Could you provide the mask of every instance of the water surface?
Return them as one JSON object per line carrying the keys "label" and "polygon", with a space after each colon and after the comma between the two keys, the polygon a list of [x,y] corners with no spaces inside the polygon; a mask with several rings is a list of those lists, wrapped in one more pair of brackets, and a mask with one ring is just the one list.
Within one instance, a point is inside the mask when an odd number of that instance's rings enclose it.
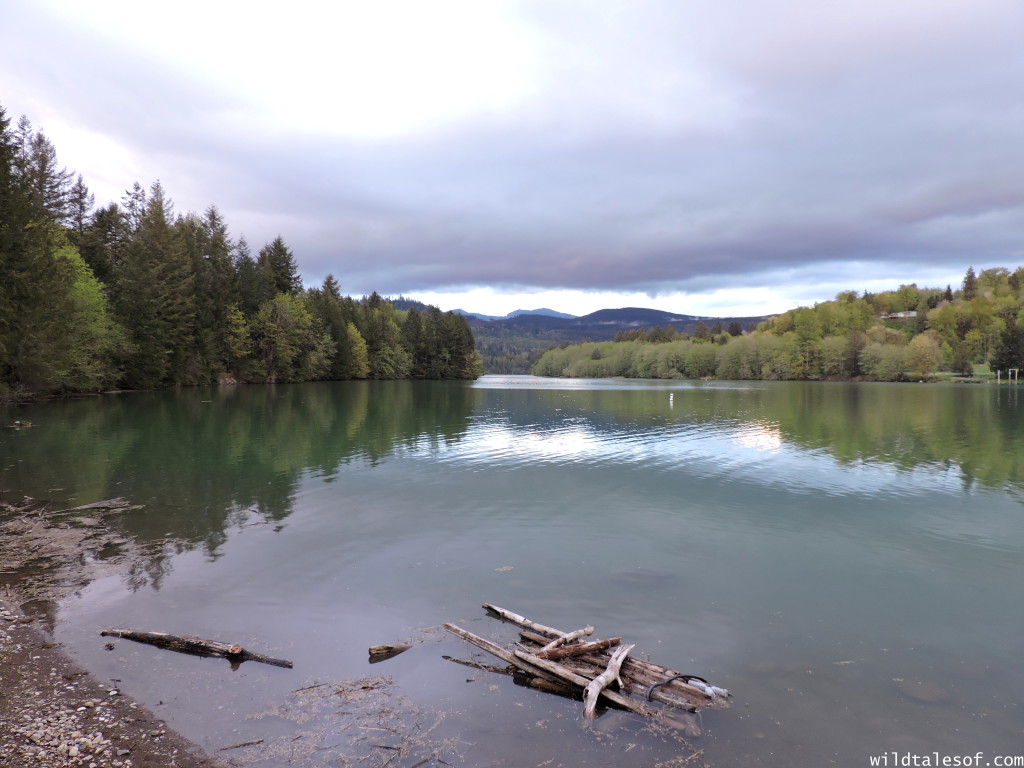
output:
{"label": "water surface", "polygon": [[[988,386],[543,380],[530,377],[487,377],[477,382],[359,382],[142,393],[26,407],[6,414],[38,425],[0,435],[0,488],[10,497],[25,495],[81,504],[121,495],[147,507],[121,523],[132,537],[177,542],[127,577],[99,580],[59,607],[57,635],[103,679],[112,679],[208,749],[309,727],[266,713],[304,685],[384,674],[412,706],[449,714],[436,732],[453,743],[445,759],[467,765],[655,765],[681,753],[613,712],[596,732],[580,729],[577,704],[516,687],[511,680],[453,665],[441,656],[469,656],[470,648],[435,629],[446,620],[485,634],[497,629],[479,607],[489,601],[568,630],[594,623],[600,636],[622,635],[654,660],[702,676],[736,692],[732,709],[704,714],[706,760],[719,766],[863,765],[880,753],[1017,754],[1024,739],[1021,714],[1024,559],[1024,417],[1015,388]],[[107,652],[96,631],[115,626],[192,634],[235,642],[295,660],[294,670],[202,660],[123,642]],[[426,641],[384,665],[367,665],[366,648],[407,639]]]}

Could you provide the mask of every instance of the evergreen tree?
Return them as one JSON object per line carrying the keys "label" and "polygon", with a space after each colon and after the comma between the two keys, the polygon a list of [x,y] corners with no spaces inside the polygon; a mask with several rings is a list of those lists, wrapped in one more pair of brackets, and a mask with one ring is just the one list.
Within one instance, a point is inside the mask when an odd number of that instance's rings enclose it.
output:
{"label": "evergreen tree", "polygon": [[71,232],[74,244],[80,248],[86,229],[90,222],[90,213],[95,201],[94,195],[89,190],[84,183],[80,173],[76,181],[69,191],[66,224]]}
{"label": "evergreen tree", "polygon": [[10,391],[59,391],[62,386],[60,378],[41,358],[48,354],[47,343],[54,338],[53,327],[76,280],[76,271],[69,260],[54,257],[59,248],[66,244],[61,233],[54,225],[46,223],[44,212],[35,202],[26,153],[32,139],[31,125],[23,118],[17,131],[12,131],[4,110],[0,106],[0,276],[0,386]]}
{"label": "evergreen tree", "polygon": [[181,384],[196,377],[186,377],[186,366],[190,359],[195,309],[194,276],[180,234],[172,224],[173,204],[165,196],[158,180],[151,187],[138,228],[127,245],[124,267],[119,271],[115,294],[115,307],[133,342],[132,357],[126,366],[126,381],[131,386],[148,388]]}
{"label": "evergreen tree", "polygon": [[146,190],[137,181],[121,200],[93,212],[94,199],[83,179],[58,166],[54,145],[24,117],[15,129],[0,107],[0,398],[28,392],[53,393],[99,389],[116,383],[136,387],[160,387],[230,379],[294,381],[326,377],[339,378],[469,377],[480,375],[480,360],[466,319],[410,300],[406,316],[375,292],[361,302],[341,294],[336,280],[329,275],[322,288],[303,293],[296,260],[280,236],[263,248],[255,261],[243,237],[233,246],[224,220],[215,207],[178,218],[159,181]]}
{"label": "evergreen tree", "polygon": [[233,255],[233,262],[240,294],[241,308],[247,317],[254,317],[262,302],[262,289],[258,266],[252,255],[246,238],[242,236],[235,247]]}
{"label": "evergreen tree", "polygon": [[190,214],[177,222],[176,226],[189,262],[193,279],[195,310],[193,331],[192,358],[189,368],[200,381],[214,381],[227,370],[228,351],[228,309],[241,301],[237,278],[231,258],[232,247],[225,223],[216,207],[210,206],[202,217]]}
{"label": "evergreen tree", "polygon": [[282,238],[278,236],[260,251],[258,262],[259,270],[262,282],[263,302],[277,294],[283,293],[292,296],[296,295],[301,291],[302,285],[298,272],[297,264],[291,251],[285,244]]}
{"label": "evergreen tree", "polygon": [[119,257],[123,255],[128,236],[127,221],[116,203],[112,203],[96,211],[82,234],[77,238],[79,251],[98,279],[106,285],[113,284],[115,271],[119,268]]}
{"label": "evergreen tree", "polygon": [[69,218],[73,174],[65,168],[59,168],[55,149],[49,139],[40,131],[31,136],[28,155],[24,160],[24,179],[37,220],[59,223],[65,223]]}
{"label": "evergreen tree", "polygon": [[396,322],[393,307],[374,291],[363,303],[363,321],[360,331],[366,343],[368,358],[370,379],[400,379],[408,377],[412,361],[402,342],[400,330]]}
{"label": "evergreen tree", "polygon": [[147,208],[146,192],[137,180],[130,191],[126,191],[122,198],[122,210],[130,233],[135,234],[141,226]]}
{"label": "evergreen tree", "polygon": [[414,308],[408,310],[405,320],[402,325],[402,340],[411,361],[410,376],[414,378],[426,378],[429,362],[424,328],[419,312]]}
{"label": "evergreen tree", "polygon": [[[352,315],[341,296],[338,283],[330,273],[325,279],[321,289],[311,289],[307,294],[307,302],[312,313],[322,326],[334,344],[335,350],[327,377],[336,380],[363,378],[367,375],[366,366],[365,343],[361,336],[355,337],[352,332],[358,333],[350,319]],[[360,345],[362,349],[362,363],[357,360],[358,354],[355,348]]]}
{"label": "evergreen tree", "polygon": [[968,301],[974,299],[977,294],[977,278],[971,265],[967,270],[962,284],[963,298]]}

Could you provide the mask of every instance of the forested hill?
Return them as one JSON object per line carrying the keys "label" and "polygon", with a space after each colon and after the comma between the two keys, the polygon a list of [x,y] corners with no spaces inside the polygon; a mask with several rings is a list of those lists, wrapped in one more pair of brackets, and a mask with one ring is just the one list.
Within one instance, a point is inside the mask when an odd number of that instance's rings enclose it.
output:
{"label": "forested hill", "polygon": [[989,268],[978,274],[968,267],[960,289],[919,288],[915,283],[880,293],[843,292],[830,301],[791,310],[745,330],[734,323],[725,328],[701,322],[693,333],[681,333],[669,326],[617,333],[615,341],[583,343],[547,350],[534,367],[535,374],[547,376],[600,377],[763,379],[817,380],[821,379],[924,380],[944,371],[970,377],[979,365],[998,372],[1024,368],[1024,266],[1012,272],[1005,268]]}
{"label": "forested hill", "polygon": [[677,334],[700,334],[702,329],[720,331],[728,328],[737,335],[767,319],[763,316],[714,318],[673,313],[647,308],[603,309],[581,317],[558,317],[536,314],[527,314],[489,321],[470,318],[487,373],[530,373],[533,365],[548,347],[587,341],[607,341],[655,327],[670,329]]}
{"label": "forested hill", "polygon": [[225,382],[284,382],[319,379],[476,378],[483,370],[470,327],[461,316],[424,305],[399,310],[375,293],[359,300],[344,295],[331,275],[318,288],[304,289],[293,253],[280,236],[254,254],[243,236],[234,241],[222,216],[213,205],[204,212],[178,215],[159,181],[146,190],[136,183],[121,201],[98,209],[82,178],[58,166],[56,149],[24,116],[15,127],[0,106],[0,401],[35,396],[125,388],[157,388]]}

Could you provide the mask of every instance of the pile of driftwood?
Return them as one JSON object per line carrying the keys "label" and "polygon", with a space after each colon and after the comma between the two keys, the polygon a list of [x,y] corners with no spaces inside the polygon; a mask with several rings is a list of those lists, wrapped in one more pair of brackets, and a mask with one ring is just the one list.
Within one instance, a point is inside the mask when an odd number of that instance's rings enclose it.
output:
{"label": "pile of driftwood", "polygon": [[495,656],[510,665],[514,673],[525,676],[527,684],[552,692],[585,698],[584,716],[588,719],[595,717],[598,699],[677,728],[692,736],[701,735],[695,719],[689,715],[703,709],[729,707],[730,693],[695,675],[685,674],[645,660],[629,656],[634,646],[621,644],[621,639],[583,640],[594,632],[593,626],[567,632],[537,623],[515,613],[486,603],[483,607],[492,615],[520,627],[520,641],[509,650],[450,623],[444,625],[446,630]]}

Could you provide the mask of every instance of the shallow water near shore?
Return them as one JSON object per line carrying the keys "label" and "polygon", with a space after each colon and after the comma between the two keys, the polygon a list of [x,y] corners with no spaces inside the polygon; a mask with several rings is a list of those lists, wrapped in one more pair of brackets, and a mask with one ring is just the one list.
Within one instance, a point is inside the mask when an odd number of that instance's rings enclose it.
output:
{"label": "shallow water near shore", "polygon": [[[628,715],[610,712],[591,731],[580,728],[579,704],[514,686],[512,679],[446,662],[474,652],[438,628],[450,620],[478,633],[509,635],[479,607],[488,601],[567,630],[593,623],[600,637],[621,636],[654,661],[706,678],[735,692],[732,709],[704,713],[703,759],[718,766],[864,765],[880,753],[1013,755],[1024,752],[1019,638],[1024,634],[1024,414],[1017,389],[1003,386],[541,380],[530,377],[487,377],[477,382],[354,382],[130,394],[20,408],[16,416],[36,425],[0,435],[0,487],[10,499],[26,495],[74,505],[119,496],[146,507],[118,521],[124,535],[147,542],[175,542],[128,574],[98,579],[58,607],[56,634],[98,677],[117,684],[210,751],[257,738],[316,742],[321,750],[300,755],[309,764],[367,746],[330,731],[337,702],[305,707],[297,688],[388,675],[390,701],[408,731],[427,729],[452,765],[654,765],[682,754],[677,743],[648,732]],[[120,641],[109,651],[98,630],[113,627],[197,635],[292,659],[294,670],[184,656]],[[378,666],[366,663],[368,646],[410,641],[415,648]],[[245,748],[227,754],[244,762]]]}

